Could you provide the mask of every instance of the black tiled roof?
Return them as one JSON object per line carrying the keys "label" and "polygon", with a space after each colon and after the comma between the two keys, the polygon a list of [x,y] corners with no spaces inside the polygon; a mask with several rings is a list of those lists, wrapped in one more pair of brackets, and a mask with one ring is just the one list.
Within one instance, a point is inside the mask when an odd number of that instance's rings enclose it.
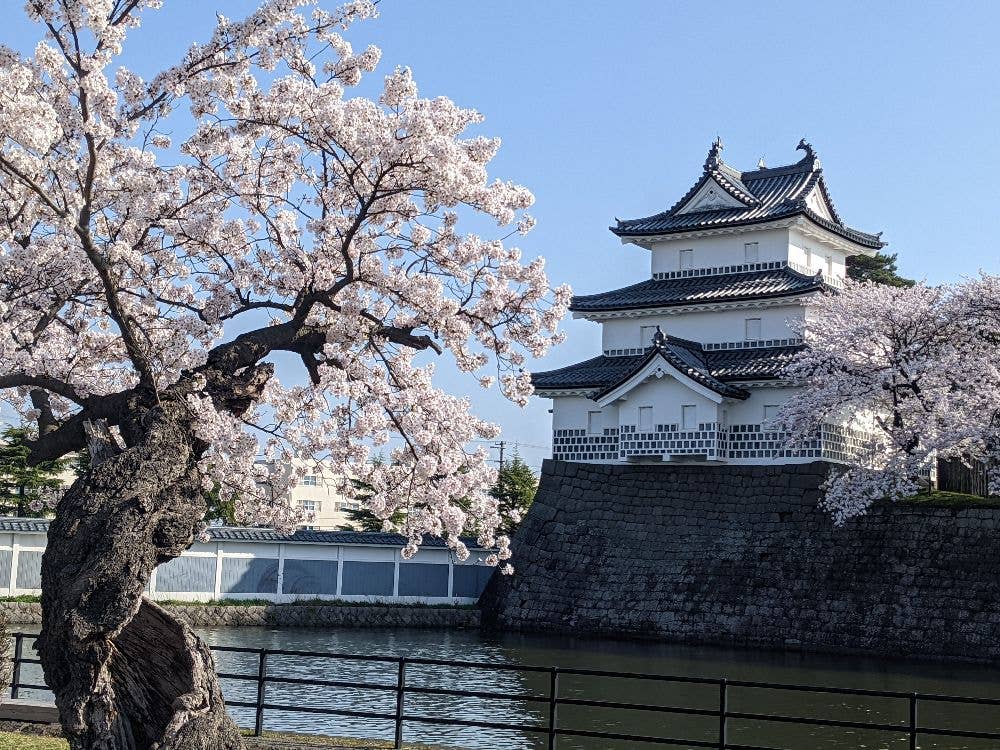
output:
{"label": "black tiled roof", "polygon": [[[207,531],[213,540],[226,541],[244,541],[343,544],[354,545],[374,545],[400,547],[406,546],[408,540],[405,536],[393,533],[371,532],[327,531],[296,529],[292,534],[280,534],[272,529],[245,527],[210,527]],[[446,542],[440,537],[424,536],[423,546],[434,548],[446,548]],[[469,548],[480,548],[477,542],[473,539],[462,539]]]}
{"label": "black tiled roof", "polygon": [[[819,161],[810,145],[800,141],[799,148],[806,151],[806,156],[794,165],[741,172],[721,161],[721,144],[717,141],[710,152],[700,179],[681,199],[668,210],[648,217],[620,221],[610,229],[619,237],[637,237],[675,233],[720,227],[742,226],[802,215],[826,229],[862,246],[877,249],[885,245],[879,236],[859,231],[844,224],[834,208],[824,181]],[[745,206],[678,213],[709,180],[714,180],[731,196],[742,202]],[[830,208],[832,220],[819,215],[807,206],[806,198],[817,185]]]}
{"label": "black tiled roof", "polygon": [[647,280],[627,287],[597,294],[573,297],[570,309],[577,312],[593,312],[656,307],[677,306],[790,296],[821,290],[824,286],[821,275],[809,276],[785,267],[775,269],[708,276],[698,276],[660,280]]}
{"label": "black tiled roof", "polygon": [[[322,531],[299,529],[290,534],[280,534],[272,529],[251,527],[208,527],[207,532],[212,540],[225,541],[314,543],[403,547],[407,544],[407,538],[398,534],[375,532]],[[48,519],[41,519],[8,517],[0,519],[0,532],[47,533],[49,524]],[[424,536],[423,547],[436,548],[446,548],[446,542],[438,537]],[[470,549],[479,549],[480,545],[473,539],[462,539]]]}
{"label": "black tiled roof", "polygon": [[[687,374],[726,396],[747,397],[743,389],[735,388],[729,384],[747,380],[763,380],[777,378],[783,369],[803,347],[799,345],[780,347],[765,347],[707,351],[668,344],[667,349],[676,354],[678,349],[684,352],[688,361],[698,372],[698,376]],[[601,356],[560,369],[532,374],[532,382],[537,390],[577,389],[593,389],[596,394],[609,390],[627,379],[644,365],[653,352],[639,355],[616,357]]]}
{"label": "black tiled roof", "polygon": [[598,398],[605,392],[611,390],[638,373],[654,358],[661,357],[676,369],[697,382],[724,396],[745,399],[750,395],[742,389],[725,383],[714,377],[699,345],[674,338],[667,338],[662,347],[655,346],[646,354],[639,357],[633,368],[617,381],[606,385],[602,391],[593,397]]}
{"label": "black tiled roof", "polygon": [[36,532],[47,533],[48,527],[48,521],[44,519],[13,517],[2,517],[0,520],[0,531],[5,532]]}

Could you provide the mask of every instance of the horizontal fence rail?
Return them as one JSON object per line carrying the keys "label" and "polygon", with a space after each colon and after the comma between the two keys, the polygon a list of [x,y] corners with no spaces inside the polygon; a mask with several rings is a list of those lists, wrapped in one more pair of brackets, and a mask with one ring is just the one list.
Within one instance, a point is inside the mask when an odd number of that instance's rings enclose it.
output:
{"label": "horizontal fence rail", "polygon": [[[266,713],[281,712],[372,719],[393,723],[394,748],[403,748],[404,726],[418,724],[514,731],[538,735],[554,750],[559,736],[726,750],[796,750],[800,749],[735,743],[729,739],[735,721],[862,730],[893,734],[897,740],[907,740],[910,750],[917,750],[920,737],[1000,740],[1000,732],[926,726],[919,723],[920,705],[933,704],[1000,707],[1000,698],[990,698],[740,680],[456,660],[225,646],[210,646],[214,653],[248,654],[256,659],[255,672],[218,672],[218,678],[253,683],[256,688],[255,701],[226,700],[226,706],[253,709],[255,736],[263,735]],[[730,703],[735,691],[776,691],[787,693],[867,697],[898,701],[903,717],[898,723],[847,720],[731,710]],[[712,739],[648,735],[575,728],[559,720],[559,708],[565,706],[629,710],[668,716],[716,717],[718,736]],[[562,696],[559,683],[566,677],[591,677],[609,681],[636,680],[654,684],[690,685],[717,689],[718,703],[710,709]],[[538,695],[411,685],[407,681],[409,667],[436,667],[536,674],[547,681],[547,693]],[[406,712],[407,695],[460,697],[492,701],[514,701],[538,705],[545,722],[533,724],[439,717]],[[297,685],[369,691],[394,696],[394,710],[386,712],[298,705],[269,701],[268,685]],[[395,667],[393,683],[296,677],[271,674],[268,667],[272,657],[299,657]],[[21,689],[48,690],[47,686],[22,682],[22,665],[40,665],[40,660],[24,656],[25,642],[34,642],[38,636],[14,632],[13,665],[10,698],[19,699]]]}

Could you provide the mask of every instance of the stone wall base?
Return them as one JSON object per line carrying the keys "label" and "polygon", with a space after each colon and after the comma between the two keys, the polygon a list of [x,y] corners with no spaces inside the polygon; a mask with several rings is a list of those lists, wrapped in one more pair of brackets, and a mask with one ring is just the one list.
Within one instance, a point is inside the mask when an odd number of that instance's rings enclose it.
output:
{"label": "stone wall base", "polygon": [[[403,606],[373,606],[271,604],[267,605],[166,605],[166,609],[194,628],[241,626],[377,628],[478,628],[480,624],[480,612],[475,608]],[[6,621],[9,626],[41,624],[41,605],[37,603],[15,602],[0,602],[0,620]]]}

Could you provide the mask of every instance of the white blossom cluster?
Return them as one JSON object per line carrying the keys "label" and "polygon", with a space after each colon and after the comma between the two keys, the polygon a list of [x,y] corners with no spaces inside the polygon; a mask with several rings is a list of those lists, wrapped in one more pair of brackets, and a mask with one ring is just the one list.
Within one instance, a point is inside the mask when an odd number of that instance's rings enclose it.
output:
{"label": "white blossom cluster", "polygon": [[940,457],[995,466],[1000,456],[1000,361],[996,356],[1000,342],[1000,277],[984,274],[958,283],[934,287],[921,284],[906,289],[870,283],[848,282],[843,292],[822,296],[797,329],[809,345],[784,374],[804,388],[803,393],[784,405],[778,425],[791,433],[793,442],[813,436],[823,422],[852,423],[862,426],[869,435],[854,464],[832,474],[826,484],[824,502],[838,522],[865,512],[874,501],[909,496],[918,490],[918,479]]}
{"label": "white blossom cluster", "polygon": [[[509,239],[531,231],[533,195],[521,185],[491,178],[487,170],[500,141],[468,133],[483,121],[480,114],[443,98],[421,98],[408,68],[388,73],[377,102],[350,92],[380,61],[374,46],[357,52],[343,34],[352,22],[376,15],[373,3],[359,0],[327,13],[310,0],[267,0],[243,21],[220,17],[210,40],[192,46],[181,62],[146,80],[118,63],[129,32],[160,0],[29,0],[26,11],[49,30],[30,58],[0,48],[0,394],[23,414],[59,426],[103,399],[138,387],[164,394],[183,383],[197,438],[208,445],[199,463],[206,489],[216,487],[236,502],[240,520],[288,528],[296,518],[285,502],[288,472],[268,473],[268,463],[306,457],[331,461],[352,487],[367,485],[372,510],[385,519],[404,508],[411,553],[425,533],[443,534],[463,557],[458,532],[472,524],[501,561],[510,556],[495,502],[485,491],[495,477],[484,452],[469,444],[498,435],[497,427],[474,418],[468,402],[444,393],[432,383],[434,356],[444,354],[487,389],[496,386],[512,402],[524,405],[532,390],[525,364],[562,339],[557,327],[571,299],[568,287],[550,288],[541,259],[525,260]],[[254,339],[248,368],[283,354],[302,358],[305,385],[271,379],[244,415],[222,409],[199,374],[248,337]],[[459,218],[484,216],[499,228],[494,237],[459,230]],[[179,107],[186,108],[197,124],[185,135]],[[388,461],[370,460],[387,448]]]}

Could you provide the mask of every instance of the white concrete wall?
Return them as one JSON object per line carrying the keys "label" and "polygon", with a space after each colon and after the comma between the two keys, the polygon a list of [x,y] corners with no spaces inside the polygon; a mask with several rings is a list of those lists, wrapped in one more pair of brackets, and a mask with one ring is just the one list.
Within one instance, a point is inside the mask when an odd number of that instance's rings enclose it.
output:
{"label": "white concrete wall", "polygon": [[[374,602],[449,604],[473,604],[477,597],[451,595],[455,592],[453,567],[461,565],[483,567],[485,576],[492,570],[484,562],[487,552],[472,550],[468,560],[460,563],[449,550],[438,548],[423,548],[408,560],[403,560],[399,547],[372,545],[281,542],[242,542],[221,540],[208,543],[196,543],[182,554],[182,558],[198,558],[208,561],[215,574],[214,592],[157,592],[157,568],[154,572],[146,592],[153,600],[204,601],[223,599],[262,599],[278,603],[314,599]],[[0,596],[39,595],[41,588],[18,586],[17,575],[20,566],[22,576],[37,575],[37,569],[28,570],[20,559],[27,553],[42,553],[47,539],[44,533],[8,533],[0,533],[0,561],[9,561],[9,575],[6,568],[0,584]],[[281,588],[285,560],[339,561],[339,574],[336,594],[285,594]],[[277,561],[278,593],[225,593],[221,588],[223,564],[226,559],[266,560]],[[392,563],[394,578],[393,594],[384,596],[348,595],[340,593],[345,561]],[[448,596],[399,596],[400,564],[428,563],[447,567]]]}
{"label": "white concrete wall", "polygon": [[693,268],[712,268],[731,265],[741,265],[745,263],[745,243],[758,242],[758,262],[785,261],[789,260],[789,229],[756,230],[749,228],[743,233],[686,239],[666,240],[653,246],[651,252],[651,274],[680,270],[680,250],[693,249]]}
{"label": "white concrete wall", "polygon": [[794,333],[788,326],[789,320],[801,320],[805,314],[806,307],[798,303],[771,307],[685,313],[678,315],[654,315],[614,319],[602,322],[602,351],[651,346],[651,340],[643,340],[642,327],[660,325],[664,333],[703,343],[744,341],[745,319],[758,317],[761,321],[762,339],[784,339],[794,337]]}

